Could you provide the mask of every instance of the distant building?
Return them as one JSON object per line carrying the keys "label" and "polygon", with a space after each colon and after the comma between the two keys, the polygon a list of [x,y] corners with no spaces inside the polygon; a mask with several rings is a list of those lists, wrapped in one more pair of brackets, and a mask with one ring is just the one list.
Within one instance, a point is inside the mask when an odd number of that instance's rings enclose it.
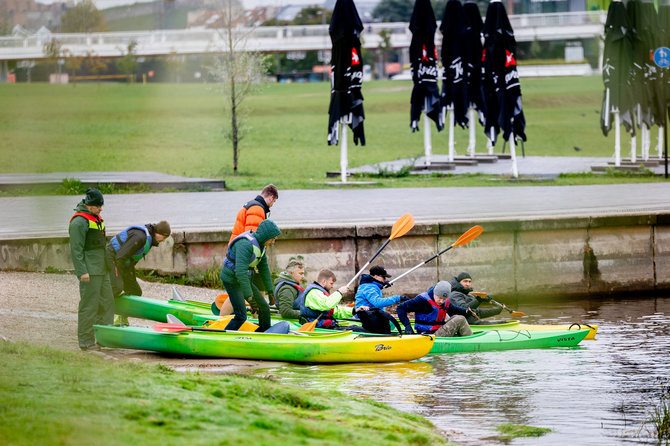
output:
{"label": "distant building", "polygon": [[65,3],[61,2],[55,3],[48,5],[37,3],[33,0],[0,0],[0,18],[4,18],[7,22],[7,28],[10,30],[19,25],[28,31],[32,31],[36,30],[42,26],[45,26],[51,30],[57,30],[60,25],[60,17],[65,11]]}

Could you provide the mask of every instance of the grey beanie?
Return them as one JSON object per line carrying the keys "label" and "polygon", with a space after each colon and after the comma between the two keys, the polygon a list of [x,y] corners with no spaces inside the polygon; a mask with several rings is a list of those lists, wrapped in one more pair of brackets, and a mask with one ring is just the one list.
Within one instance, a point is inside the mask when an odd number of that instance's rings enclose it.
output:
{"label": "grey beanie", "polygon": [[435,286],[433,292],[436,297],[438,296],[444,298],[448,298],[451,291],[451,286],[449,282],[445,281],[439,281]]}
{"label": "grey beanie", "polygon": [[93,188],[88,188],[86,191],[86,195],[84,200],[84,204],[91,206],[103,206],[104,200],[102,193],[98,190]]}

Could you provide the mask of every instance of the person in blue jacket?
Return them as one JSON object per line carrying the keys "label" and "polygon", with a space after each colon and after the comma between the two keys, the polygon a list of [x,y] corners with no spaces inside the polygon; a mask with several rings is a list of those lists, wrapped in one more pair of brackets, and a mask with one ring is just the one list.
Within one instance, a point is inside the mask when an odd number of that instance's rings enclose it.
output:
{"label": "person in blue jacket", "polygon": [[465,317],[473,311],[469,308],[457,307],[449,302],[449,295],[451,291],[451,285],[445,281],[440,281],[434,287],[399,305],[396,309],[398,318],[405,328],[405,334],[414,334],[407,313],[415,312],[415,322],[414,327],[418,333],[431,333],[438,337],[471,336],[472,331]]}
{"label": "person in blue jacket", "polygon": [[359,286],[355,296],[355,310],[363,307],[385,309],[385,307],[409,300],[408,296],[400,295],[395,295],[387,297],[382,297],[382,291],[387,279],[391,277],[387,272],[383,266],[377,265],[370,268],[370,274],[362,274]]}

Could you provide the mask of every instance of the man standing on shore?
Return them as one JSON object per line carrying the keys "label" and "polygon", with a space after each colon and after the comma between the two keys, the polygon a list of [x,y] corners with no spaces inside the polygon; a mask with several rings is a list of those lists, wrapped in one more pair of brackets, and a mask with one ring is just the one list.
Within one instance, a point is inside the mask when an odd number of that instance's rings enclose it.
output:
{"label": "man standing on shore", "polygon": [[246,231],[256,231],[261,222],[268,218],[271,208],[278,198],[278,190],[272,183],[263,188],[260,194],[250,201],[245,204],[238,212],[229,242],[229,246],[235,238]]}
{"label": "man standing on shore", "polygon": [[95,339],[93,324],[99,324],[112,325],[114,315],[114,300],[105,260],[105,247],[107,242],[104,223],[100,215],[104,202],[103,194],[96,189],[90,188],[86,190],[86,196],[77,206],[69,224],[70,248],[76,276],[79,280],[80,299],[78,311],[78,340],[81,350],[99,350],[100,348]]}

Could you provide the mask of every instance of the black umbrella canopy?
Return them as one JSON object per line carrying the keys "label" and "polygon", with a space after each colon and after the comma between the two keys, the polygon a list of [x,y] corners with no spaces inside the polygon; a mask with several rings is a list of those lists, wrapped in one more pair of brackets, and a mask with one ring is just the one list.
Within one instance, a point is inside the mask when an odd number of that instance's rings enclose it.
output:
{"label": "black umbrella canopy", "polygon": [[331,97],[329,109],[328,145],[335,145],[339,143],[339,121],[348,124],[352,131],[355,144],[365,145],[363,99],[361,88],[362,83],[363,65],[361,57],[361,45],[359,37],[363,27],[353,0],[337,0],[333,12],[329,29],[332,45],[331,74]]}
{"label": "black umbrella canopy", "polygon": [[632,64],[630,74],[634,115],[639,113],[639,120],[650,128],[654,123],[654,114],[652,108],[652,92],[655,88],[655,69],[649,57],[650,51],[654,44],[656,27],[656,12],[653,4],[636,0],[630,0],[626,6],[630,28],[628,33],[632,46]]}
{"label": "black umbrella canopy", "polygon": [[433,9],[430,0],[416,0],[410,21],[409,28],[412,33],[412,38],[409,49],[412,72],[412,77],[414,85],[411,96],[411,107],[410,111],[411,127],[413,132],[419,130],[419,121],[422,109],[435,123],[439,132],[444,126],[440,93],[438,83],[438,65],[436,48],[434,42],[434,37],[437,26]]}
{"label": "black umbrella canopy", "polygon": [[482,49],[481,34],[483,27],[483,23],[478,5],[475,2],[469,1],[464,3],[465,21],[465,39],[464,44],[465,48],[464,55],[466,64],[465,73],[467,89],[467,95],[468,107],[473,107],[478,111],[480,122],[484,125],[485,105],[482,87]]}
{"label": "black umbrella canopy", "polygon": [[525,127],[525,118],[523,113],[521,97],[521,90],[515,58],[516,50],[516,43],[511,25],[502,2],[498,1],[491,1],[488,7],[483,32],[485,40],[482,61],[484,69],[484,86],[486,107],[485,130],[487,136],[495,144],[498,132],[502,130],[504,140],[508,140],[512,133],[526,142]]}
{"label": "black umbrella canopy", "polygon": [[628,132],[634,134],[634,127],[631,113],[632,101],[630,90],[629,72],[632,64],[631,53],[631,42],[627,35],[630,28],[626,8],[622,1],[612,1],[609,7],[605,27],[605,38],[603,56],[603,81],[605,89],[601,117],[601,129],[606,137],[612,127],[612,114],[615,109],[619,111],[622,123]]}
{"label": "black umbrella canopy", "polygon": [[462,127],[468,124],[467,111],[467,87],[465,77],[464,59],[465,17],[463,6],[459,0],[449,0],[446,5],[440,28],[443,35],[441,56],[444,69],[443,92],[443,105],[447,107],[453,107],[454,121]]}

